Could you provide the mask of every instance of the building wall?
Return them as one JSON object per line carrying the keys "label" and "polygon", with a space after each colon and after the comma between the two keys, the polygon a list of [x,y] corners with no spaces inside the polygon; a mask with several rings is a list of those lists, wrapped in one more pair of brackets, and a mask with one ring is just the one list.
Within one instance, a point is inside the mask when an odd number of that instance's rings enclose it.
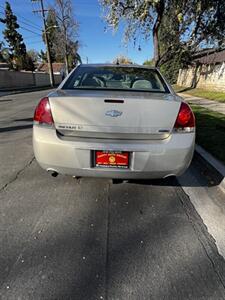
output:
{"label": "building wall", "polygon": [[183,69],[179,70],[179,74],[177,82],[178,85],[187,87],[191,87],[191,86],[200,88],[208,90],[223,91],[225,91],[225,63],[220,63],[222,64],[207,65],[203,65],[196,67],[191,67],[187,69]]}
{"label": "building wall", "polygon": [[[50,85],[50,83],[49,74],[45,73],[34,73],[35,77],[35,85],[38,86],[43,86]],[[59,85],[60,84],[62,80],[62,76],[59,74],[54,74],[54,80],[56,85]]]}
{"label": "building wall", "polygon": [[[23,88],[36,87],[49,86],[50,84],[49,75],[45,73],[41,73],[35,72],[36,73],[28,72],[11,71],[7,70],[0,70],[0,89],[15,88]],[[55,83],[57,86],[62,80],[62,79],[61,75],[54,75]]]}

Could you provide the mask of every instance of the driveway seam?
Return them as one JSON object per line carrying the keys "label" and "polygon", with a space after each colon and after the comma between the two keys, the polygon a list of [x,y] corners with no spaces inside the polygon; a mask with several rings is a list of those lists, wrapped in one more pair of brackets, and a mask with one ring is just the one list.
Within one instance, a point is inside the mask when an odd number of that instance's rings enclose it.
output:
{"label": "driveway seam", "polygon": [[108,296],[109,280],[108,268],[109,260],[109,236],[110,218],[110,184],[109,182],[108,187],[107,205],[107,216],[106,239],[106,250],[105,267],[105,299],[108,300]]}

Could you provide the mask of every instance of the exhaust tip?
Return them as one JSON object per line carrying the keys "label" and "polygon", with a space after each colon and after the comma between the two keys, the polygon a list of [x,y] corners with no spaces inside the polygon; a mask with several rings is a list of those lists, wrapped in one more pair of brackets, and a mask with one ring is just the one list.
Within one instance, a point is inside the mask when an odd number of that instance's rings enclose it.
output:
{"label": "exhaust tip", "polygon": [[112,180],[112,184],[120,184],[124,183],[124,181],[126,180],[122,179],[113,178]]}
{"label": "exhaust tip", "polygon": [[57,177],[58,175],[59,174],[55,171],[54,171],[52,172],[51,173],[52,177]]}
{"label": "exhaust tip", "polygon": [[58,172],[52,169],[48,169],[47,171],[51,174],[52,177],[56,177],[60,174]]}

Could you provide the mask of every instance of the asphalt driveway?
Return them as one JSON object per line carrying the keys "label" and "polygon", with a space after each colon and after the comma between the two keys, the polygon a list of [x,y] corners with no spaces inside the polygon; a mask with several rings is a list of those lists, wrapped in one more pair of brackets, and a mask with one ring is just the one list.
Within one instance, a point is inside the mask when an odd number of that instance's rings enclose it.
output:
{"label": "asphalt driveway", "polygon": [[78,180],[65,176],[52,177],[40,168],[33,157],[31,137],[33,109],[41,96],[45,95],[46,91],[0,97],[0,268],[0,299],[156,299],[225,299],[225,266],[223,257],[219,254],[214,240],[189,198],[175,179],[148,181],[127,182],[116,184],[106,179],[83,178]]}

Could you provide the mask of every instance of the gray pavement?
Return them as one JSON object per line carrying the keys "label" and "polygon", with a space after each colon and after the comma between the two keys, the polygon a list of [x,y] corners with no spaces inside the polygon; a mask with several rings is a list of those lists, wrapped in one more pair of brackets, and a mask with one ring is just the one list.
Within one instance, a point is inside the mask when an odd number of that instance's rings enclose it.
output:
{"label": "gray pavement", "polygon": [[[36,103],[47,91],[0,97],[0,264],[0,299],[136,299],[225,299],[225,265],[223,257],[219,254],[213,236],[209,234],[201,216],[201,211],[197,212],[189,197],[175,179],[129,182],[114,185],[111,180],[83,178],[78,180],[65,176],[52,177],[40,168],[33,158],[31,120]],[[195,160],[190,171],[195,180],[190,180],[184,175],[182,185],[189,189],[208,186],[207,179],[203,178]],[[215,210],[211,217],[210,221],[218,216]],[[221,214],[223,203],[217,204]],[[218,195],[218,202],[222,195]]]}
{"label": "gray pavement", "polygon": [[183,98],[188,102],[191,104],[193,104],[198,105],[211,110],[217,112],[224,114],[225,114],[225,103],[217,101],[215,101],[207,99],[194,96],[190,95],[187,93],[178,93],[178,95],[179,95]]}
{"label": "gray pavement", "polygon": [[43,91],[4,96],[0,97],[0,141],[1,145],[0,150],[0,163],[1,167],[0,178],[0,190],[5,185],[16,177],[17,173],[21,171],[32,159],[33,155],[31,139],[32,131],[32,124],[34,109],[41,97],[42,97],[51,90]]}

